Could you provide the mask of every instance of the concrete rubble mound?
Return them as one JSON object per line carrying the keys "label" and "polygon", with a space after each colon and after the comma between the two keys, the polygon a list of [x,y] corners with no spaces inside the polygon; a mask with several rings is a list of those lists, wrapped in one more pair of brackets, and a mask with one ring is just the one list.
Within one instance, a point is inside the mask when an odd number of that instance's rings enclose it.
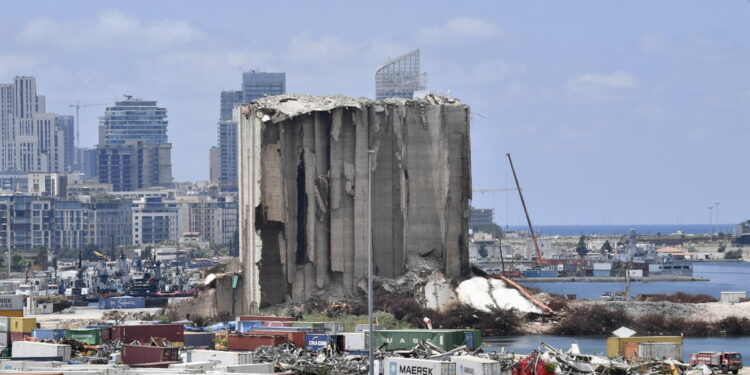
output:
{"label": "concrete rubble mound", "polygon": [[[242,307],[247,313],[265,306],[288,302],[301,303],[332,288],[341,289],[348,298],[359,295],[358,284],[367,277],[368,189],[372,189],[372,240],[375,274],[382,278],[397,278],[406,272],[407,256],[416,255],[438,259],[441,273],[450,279],[468,275],[468,220],[471,179],[469,131],[469,107],[457,100],[429,95],[419,100],[391,99],[378,101],[340,96],[281,95],[261,98],[237,110],[239,121],[240,240],[242,271]],[[373,151],[372,184],[368,180],[368,151]]]}

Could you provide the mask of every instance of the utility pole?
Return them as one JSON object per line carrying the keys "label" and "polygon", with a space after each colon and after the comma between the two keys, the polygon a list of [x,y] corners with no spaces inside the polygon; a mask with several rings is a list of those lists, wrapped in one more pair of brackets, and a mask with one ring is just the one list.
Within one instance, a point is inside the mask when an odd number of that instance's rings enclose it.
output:
{"label": "utility pole", "polygon": [[373,299],[373,265],[372,242],[372,158],[375,150],[368,150],[368,320],[369,330],[368,351],[369,375],[374,375],[374,358],[373,354],[374,350]]}
{"label": "utility pole", "polygon": [[713,206],[709,206],[708,208],[709,212],[709,234],[712,238],[713,236],[713,218],[712,211],[714,207]]}
{"label": "utility pole", "polygon": [[719,202],[715,202],[716,214],[716,230],[717,236],[720,232],[719,223]]}

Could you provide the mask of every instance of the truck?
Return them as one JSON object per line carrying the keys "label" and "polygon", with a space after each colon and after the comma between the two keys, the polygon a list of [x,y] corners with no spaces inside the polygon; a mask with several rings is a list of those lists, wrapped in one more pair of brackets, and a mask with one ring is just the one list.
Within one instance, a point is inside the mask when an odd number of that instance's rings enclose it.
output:
{"label": "truck", "polygon": [[742,357],[740,353],[736,352],[699,352],[690,354],[690,366],[696,366],[701,364],[705,364],[712,369],[721,371],[724,375],[730,371],[734,374],[738,374],[739,370],[743,368]]}

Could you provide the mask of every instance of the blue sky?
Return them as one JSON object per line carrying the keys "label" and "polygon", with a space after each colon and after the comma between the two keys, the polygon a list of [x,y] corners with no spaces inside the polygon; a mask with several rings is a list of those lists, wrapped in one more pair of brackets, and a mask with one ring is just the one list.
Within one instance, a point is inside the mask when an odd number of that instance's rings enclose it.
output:
{"label": "blue sky", "polygon": [[[39,92],[47,96],[48,111],[72,115],[69,103],[106,103],[127,94],[157,100],[168,109],[176,180],[208,179],[208,150],[215,142],[220,90],[239,88],[242,70],[286,71],[288,92],[374,96],[373,70],[390,57],[421,47],[423,70],[428,73],[428,89],[450,92],[472,107],[472,157],[474,185],[480,188],[507,187],[512,183],[504,153],[512,152],[534,221],[541,224],[707,223],[709,204],[720,202],[720,222],[729,223],[750,218],[749,177],[745,165],[750,134],[750,38],[750,2],[744,0],[708,1],[589,1],[444,2],[440,1],[364,2],[275,2],[99,1],[7,3],[0,14],[0,81],[8,82],[16,75],[36,75]],[[100,106],[81,110],[82,145],[94,145]],[[474,205],[497,208],[496,221],[505,225],[506,193],[476,194]],[[524,223],[517,196],[509,194],[507,208],[510,225]]]}

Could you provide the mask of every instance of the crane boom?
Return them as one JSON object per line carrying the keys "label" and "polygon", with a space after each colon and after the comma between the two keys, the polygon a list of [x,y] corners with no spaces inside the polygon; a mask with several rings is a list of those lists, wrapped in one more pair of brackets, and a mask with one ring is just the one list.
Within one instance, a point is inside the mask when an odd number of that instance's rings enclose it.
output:
{"label": "crane boom", "polygon": [[515,191],[519,189],[515,188],[476,188],[478,189],[473,189],[474,192],[482,193],[493,192],[500,192]]}
{"label": "crane boom", "polygon": [[532,224],[527,208],[522,191],[512,160],[510,153],[506,153],[507,157],[509,161],[519,195],[524,211],[525,215],[531,235],[533,243],[535,247],[537,259],[536,260],[537,265],[540,266],[544,264],[544,262],[540,248],[538,244],[537,238],[534,230]]}
{"label": "crane boom", "polygon": [[[76,112],[75,118],[76,136],[75,134],[76,144],[76,149],[81,150],[80,149],[80,136],[79,113],[80,107],[101,106],[106,105],[110,105],[111,103],[82,104],[77,100],[75,104],[70,104],[68,107],[75,108]],[[79,157],[78,154],[79,152],[77,150],[73,153],[74,155],[74,160],[77,165],[81,164],[81,160],[75,160]]]}

